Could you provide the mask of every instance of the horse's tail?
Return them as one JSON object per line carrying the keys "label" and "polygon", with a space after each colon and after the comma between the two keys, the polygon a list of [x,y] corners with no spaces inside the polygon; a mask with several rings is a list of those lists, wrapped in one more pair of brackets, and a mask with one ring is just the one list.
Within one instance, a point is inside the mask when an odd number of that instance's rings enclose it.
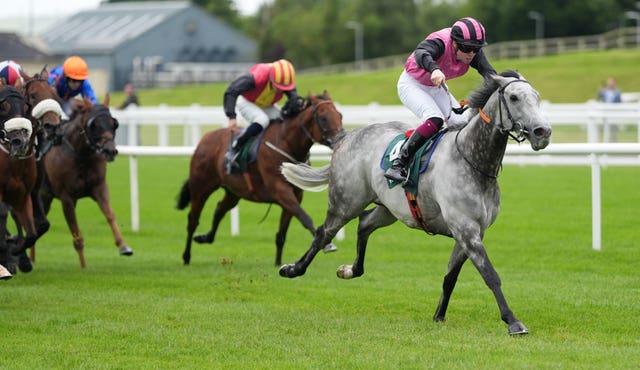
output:
{"label": "horse's tail", "polygon": [[177,198],[177,204],[176,208],[179,210],[184,210],[189,204],[191,199],[189,186],[188,181],[185,181],[179,194]]}
{"label": "horse's tail", "polygon": [[317,192],[326,189],[329,182],[329,171],[330,165],[326,165],[322,167],[315,168],[303,163],[296,164],[288,162],[283,162],[281,166],[281,172],[287,180],[294,185],[302,189]]}

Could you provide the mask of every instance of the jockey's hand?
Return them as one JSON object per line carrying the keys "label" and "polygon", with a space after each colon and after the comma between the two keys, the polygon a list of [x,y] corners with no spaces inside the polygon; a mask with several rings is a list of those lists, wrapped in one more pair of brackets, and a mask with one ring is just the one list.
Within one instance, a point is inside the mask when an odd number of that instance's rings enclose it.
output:
{"label": "jockey's hand", "polygon": [[431,74],[431,82],[432,82],[434,86],[439,87],[445,82],[445,76],[441,70],[439,69],[435,69]]}
{"label": "jockey's hand", "polygon": [[228,126],[229,128],[233,128],[237,127],[237,119],[235,118],[230,118],[229,121]]}

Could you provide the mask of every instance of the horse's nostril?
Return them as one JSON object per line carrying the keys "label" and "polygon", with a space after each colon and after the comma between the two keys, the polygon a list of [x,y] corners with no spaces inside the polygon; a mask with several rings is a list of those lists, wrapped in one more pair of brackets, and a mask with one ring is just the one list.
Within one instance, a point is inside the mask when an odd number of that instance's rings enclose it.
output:
{"label": "horse's nostril", "polygon": [[538,127],[533,130],[535,137],[549,137],[551,134],[551,129],[546,127]]}
{"label": "horse's nostril", "polygon": [[23,141],[21,139],[17,138],[12,138],[10,142],[12,146],[18,146],[22,145]]}

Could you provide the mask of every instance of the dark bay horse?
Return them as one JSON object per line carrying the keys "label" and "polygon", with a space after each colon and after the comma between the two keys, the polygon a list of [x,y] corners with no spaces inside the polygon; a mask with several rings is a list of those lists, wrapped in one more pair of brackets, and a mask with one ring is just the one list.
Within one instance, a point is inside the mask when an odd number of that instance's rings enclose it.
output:
{"label": "dark bay horse", "polygon": [[[199,143],[191,159],[189,178],[184,184],[179,195],[177,208],[182,209],[191,206],[188,218],[186,246],[183,255],[183,261],[186,266],[190,263],[192,238],[200,243],[213,243],[219,224],[226,213],[238,204],[241,198],[256,202],[276,203],[282,207],[279,229],[276,235],[276,266],[281,264],[282,251],[291,219],[294,215],[311,234],[316,233],[311,217],[299,206],[304,192],[285,181],[279,171],[280,165],[284,162],[303,162],[308,160],[310,149],[314,141],[331,147],[335,139],[343,134],[342,119],[326,90],[322,95],[313,96],[309,94],[301,111],[294,117],[270,124],[261,137],[256,162],[248,166],[248,171],[242,174],[227,174],[224,158],[231,140],[231,128],[223,128],[206,133]],[[203,208],[209,196],[221,186],[226,193],[215,209],[210,232],[193,238]]]}
{"label": "dark bay horse", "polygon": [[[505,70],[502,75],[487,78],[482,87],[471,93],[470,104],[475,114],[469,124],[458,130],[445,132],[432,155],[427,169],[420,177],[415,202],[422,217],[413,216],[404,190],[401,186],[389,187],[380,167],[380,161],[389,143],[412,126],[397,122],[370,125],[347,133],[335,146],[330,165],[317,169],[303,165],[283,164],[283,174],[288,180],[303,188],[315,188],[328,183],[329,206],[324,223],[319,227],[310,248],[296,263],[281,266],[280,276],[292,278],[303,275],[317,253],[350,219],[359,218],[357,237],[357,255],[354,264],[340,266],[337,273],[339,278],[350,279],[364,275],[364,259],[368,238],[376,229],[393,224],[397,219],[412,228],[423,229],[429,233],[449,236],[455,240],[444,281],[442,294],[434,316],[434,321],[444,321],[449,301],[460,271],[466,260],[470,259],[494,295],[503,321],[507,323],[510,335],[524,334],[529,331],[512,313],[502,292],[500,278],[489,260],[483,241],[485,231],[496,219],[499,211],[500,193],[497,178],[509,136],[513,135],[518,141],[529,140],[534,151],[548,146],[552,129],[539,109],[540,95],[519,73]],[[376,207],[365,210],[372,202]]]}
{"label": "dark bay horse", "polygon": [[[25,73],[21,70],[22,76],[25,82],[23,86],[23,93],[29,105],[29,114],[35,122],[34,130],[37,140],[37,144],[36,148],[37,158],[38,177],[31,196],[34,210],[34,215],[38,236],[39,237],[45,233],[49,228],[49,224],[39,194],[44,176],[41,159],[44,154],[53,144],[53,139],[50,135],[55,131],[55,127],[61,123],[63,112],[61,107],[62,103],[53,87],[49,85],[48,78],[49,74],[45,67],[40,72],[30,76]],[[32,254],[32,260],[36,257]]]}
{"label": "dark bay horse", "polygon": [[53,197],[58,198],[61,202],[65,218],[72,234],[74,247],[78,254],[82,268],[86,267],[84,255],[84,239],[77,222],[75,208],[78,198],[90,197],[97,202],[112,230],[120,255],[130,256],[134,251],[124,242],[113,211],[109,202],[109,193],[106,181],[106,172],[107,162],[113,161],[118,152],[114,140],[118,122],[111,114],[108,107],[109,101],[108,96],[103,104],[94,105],[87,99],[78,103],[69,121],[57,126],[55,136],[59,137],[60,144],[55,145],[44,155],[45,183],[41,192],[45,213],[49,211]]}
{"label": "dark bay horse", "polygon": [[[16,252],[22,252],[26,249],[33,246],[37,237],[30,194],[35,184],[37,175],[34,145],[33,122],[27,116],[28,105],[22,94],[13,87],[0,82],[0,121],[2,126],[0,130],[0,248],[2,260],[7,260],[13,264],[12,254]],[[26,236],[20,237],[16,248],[10,248],[7,243],[7,219],[9,211],[9,206],[15,214],[21,227],[26,231]],[[6,266],[12,271],[15,266]]]}

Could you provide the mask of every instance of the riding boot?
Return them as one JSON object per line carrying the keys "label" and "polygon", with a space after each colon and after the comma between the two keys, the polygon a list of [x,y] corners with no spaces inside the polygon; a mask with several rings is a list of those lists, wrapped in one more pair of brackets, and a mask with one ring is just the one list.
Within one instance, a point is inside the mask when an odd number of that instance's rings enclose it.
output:
{"label": "riding boot", "polygon": [[384,176],[388,179],[399,182],[407,182],[407,168],[416,152],[421,146],[425,144],[428,138],[424,137],[416,130],[412,134],[402,146],[399,156],[393,160],[392,165],[385,173]]}
{"label": "riding boot", "polygon": [[249,125],[236,139],[234,139],[229,150],[224,157],[228,160],[227,170],[227,174],[231,174],[231,169],[235,167],[237,168],[240,166],[236,163],[236,159],[240,151],[246,142],[251,138],[259,134],[264,128],[259,124],[254,122]]}

